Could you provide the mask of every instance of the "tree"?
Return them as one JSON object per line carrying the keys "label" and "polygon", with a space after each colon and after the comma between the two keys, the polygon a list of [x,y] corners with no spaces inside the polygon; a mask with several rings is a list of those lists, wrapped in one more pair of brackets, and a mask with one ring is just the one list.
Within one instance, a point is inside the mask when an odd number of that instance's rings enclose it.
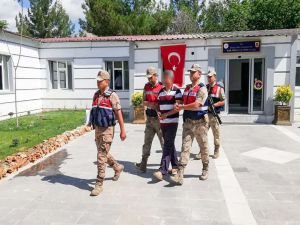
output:
{"label": "tree", "polygon": [[192,15],[187,12],[188,11],[182,10],[184,11],[179,11],[177,15],[172,22],[172,23],[169,27],[168,33],[173,34],[183,34],[196,33],[200,31],[199,26],[197,22],[193,17]]}
{"label": "tree", "polygon": [[210,0],[208,7],[205,7],[199,17],[200,22],[202,30],[202,31],[207,32],[216,32],[223,31],[224,20],[225,8],[225,4],[221,1],[216,0],[212,0],[211,2]]}
{"label": "tree", "polygon": [[253,30],[274,29],[281,29],[296,28],[300,26],[300,0],[283,0],[279,1],[273,0],[243,0],[248,2],[249,6],[250,15],[249,19],[248,24],[249,29]]}
{"label": "tree", "polygon": [[101,36],[120,35],[149,34],[157,34],[164,33],[167,29],[172,17],[172,13],[168,9],[167,5],[163,4],[162,2],[158,3],[154,0],[85,0],[82,6],[85,16],[85,20],[81,19],[79,21],[82,30],[91,33]]}
{"label": "tree", "polygon": [[7,29],[8,24],[6,20],[1,20],[0,18],[0,30]]}
{"label": "tree", "polygon": [[300,0],[280,0],[282,1],[274,0],[224,0],[222,1],[214,0],[209,2],[208,6],[204,8],[199,18],[202,30],[206,32],[223,31],[257,30],[272,29],[284,29],[300,27]]}
{"label": "tree", "polygon": [[203,2],[201,4],[199,0],[171,0],[170,3],[170,7],[173,11],[173,16],[174,18],[172,22],[169,27],[168,32],[172,34],[173,34],[196,33],[200,31],[199,14],[200,16],[201,12],[205,5],[205,0],[201,1]]}
{"label": "tree", "polygon": [[201,4],[199,0],[170,0],[170,4],[172,7],[174,11],[175,16],[176,15],[182,11],[185,11],[186,13],[190,13],[190,16],[196,20],[194,21],[196,21],[198,17],[203,6],[204,4],[205,6],[205,0],[203,0]]}
{"label": "tree", "polygon": [[249,6],[248,1],[232,0],[228,0],[226,6],[224,10],[224,18],[223,22],[222,31],[238,31],[247,30],[249,29],[248,25],[249,17]]}
{"label": "tree", "polygon": [[28,15],[22,16],[20,12],[16,19],[16,25],[19,32],[21,31],[21,27],[23,24],[23,34],[29,36],[38,38],[59,37],[66,37],[71,35],[74,31],[74,26],[70,20],[70,19],[66,12],[59,1],[47,0],[29,0],[30,6],[28,9]]}

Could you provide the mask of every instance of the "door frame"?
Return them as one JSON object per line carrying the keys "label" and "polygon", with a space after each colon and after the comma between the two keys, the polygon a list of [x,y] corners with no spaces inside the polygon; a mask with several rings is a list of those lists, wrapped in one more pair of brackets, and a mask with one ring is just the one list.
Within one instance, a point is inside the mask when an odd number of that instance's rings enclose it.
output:
{"label": "door frame", "polygon": [[[225,60],[225,78],[224,76],[225,82],[225,97],[226,95],[224,111],[227,114],[229,114],[229,71],[229,61],[232,60],[249,60],[249,75],[250,79],[249,83],[248,104],[248,114],[251,115],[259,115],[264,114],[265,106],[265,101],[266,101],[265,97],[266,93],[265,88],[267,87],[266,76],[266,69],[265,62],[266,64],[266,59],[264,56],[260,55],[255,55],[257,56],[250,56],[238,58],[228,57],[219,57],[215,58],[215,62],[217,60]],[[262,77],[263,81],[263,98],[262,96],[263,102],[263,110],[261,111],[254,111],[253,108],[253,96],[254,88],[253,90],[254,82],[254,59],[263,59],[263,67],[262,69],[263,73]]]}

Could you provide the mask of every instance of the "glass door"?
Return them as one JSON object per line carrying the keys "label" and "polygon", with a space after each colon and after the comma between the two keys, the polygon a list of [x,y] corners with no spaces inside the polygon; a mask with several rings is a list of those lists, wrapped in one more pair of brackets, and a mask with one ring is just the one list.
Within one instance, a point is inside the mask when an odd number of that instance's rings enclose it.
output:
{"label": "glass door", "polygon": [[[227,66],[226,64],[228,63],[226,59],[216,59],[215,64],[215,70],[217,74],[217,82],[224,87],[225,93],[227,97],[227,89],[229,89],[225,87],[227,87],[226,72],[227,74]],[[224,110],[227,114],[228,113],[227,100],[227,98],[225,98],[225,105]]]}
{"label": "glass door", "polygon": [[250,97],[249,101],[250,105],[249,105],[251,115],[252,114],[258,114],[263,113],[264,109],[264,97],[265,81],[264,77],[265,71],[265,62],[264,58],[255,58],[251,60],[252,62],[251,79],[250,86],[250,90],[249,97]]}

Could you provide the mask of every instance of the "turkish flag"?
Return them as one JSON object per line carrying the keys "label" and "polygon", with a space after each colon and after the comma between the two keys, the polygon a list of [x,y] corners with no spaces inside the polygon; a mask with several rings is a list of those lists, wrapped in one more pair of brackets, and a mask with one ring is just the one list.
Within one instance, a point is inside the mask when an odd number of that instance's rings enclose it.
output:
{"label": "turkish flag", "polygon": [[184,67],[185,61],[186,45],[184,44],[179,44],[177,45],[170,45],[162,46],[160,47],[161,51],[161,55],[163,62],[163,70],[172,70],[174,73],[174,83],[180,87],[184,86],[183,85],[184,79]]}

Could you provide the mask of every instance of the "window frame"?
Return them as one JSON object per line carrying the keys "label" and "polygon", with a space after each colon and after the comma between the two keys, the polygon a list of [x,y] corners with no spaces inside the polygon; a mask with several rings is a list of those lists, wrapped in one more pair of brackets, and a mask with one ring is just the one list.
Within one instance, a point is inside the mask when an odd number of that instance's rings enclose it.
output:
{"label": "window frame", "polygon": [[[71,60],[59,59],[50,59],[48,60],[49,70],[50,86],[52,90],[74,90],[74,86],[73,77],[74,79],[73,63]],[[53,74],[53,70],[54,66],[56,66],[57,78],[57,88],[53,88],[53,79],[52,81]],[[66,87],[61,87],[60,71],[61,72],[65,72],[66,79],[65,80]],[[71,66],[71,70],[70,68],[71,74],[71,87],[69,87],[69,71],[68,67]],[[59,68],[59,63],[62,63],[66,66],[63,68]],[[51,63],[53,64],[51,67]]]}
{"label": "window frame", "polygon": [[[2,89],[0,89],[0,93],[4,93],[11,92],[11,72],[11,56],[9,55],[1,54],[0,52],[0,56],[1,60],[0,62],[2,77],[1,76],[2,82]],[[6,62],[6,65],[5,64]],[[5,68],[6,67],[6,70]]]}
{"label": "window frame", "polygon": [[[297,69],[298,67],[300,71],[300,53],[298,53],[296,57],[296,67],[295,82],[295,87],[300,88],[300,85],[297,85],[296,80],[297,80]],[[297,62],[299,58],[299,63],[297,63]],[[299,77],[300,75],[300,73],[299,75],[298,73]],[[300,79],[300,77],[299,78],[298,79]]]}
{"label": "window frame", "polygon": [[[128,85],[129,83],[129,78],[130,80],[129,73],[129,60],[123,59],[108,59],[104,61],[105,67],[105,68],[108,72],[108,63],[111,63],[112,67],[111,76],[111,82],[112,88],[113,90],[122,91],[129,91],[130,89],[129,85],[127,86],[129,87],[125,88],[125,70],[126,72],[125,66],[125,62],[127,62],[128,80]],[[116,89],[115,84],[115,71],[119,71],[121,70],[122,72],[122,89]],[[121,62],[122,68],[120,67],[115,67],[115,63],[117,62]]]}

